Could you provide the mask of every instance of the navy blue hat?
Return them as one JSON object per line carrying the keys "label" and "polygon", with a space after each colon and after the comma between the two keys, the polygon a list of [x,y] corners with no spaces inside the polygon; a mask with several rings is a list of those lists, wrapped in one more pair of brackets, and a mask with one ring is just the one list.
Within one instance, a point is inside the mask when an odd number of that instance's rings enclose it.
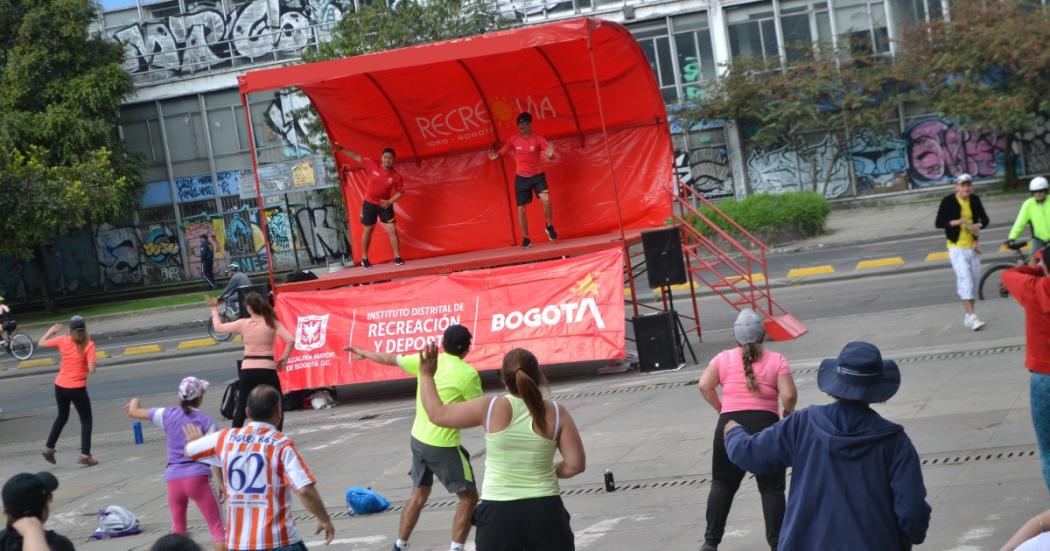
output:
{"label": "navy blue hat", "polygon": [[444,332],[442,346],[445,352],[457,356],[462,356],[469,350],[472,340],[472,336],[469,330],[465,327],[458,324],[449,326]]}
{"label": "navy blue hat", "polygon": [[879,349],[872,344],[864,342],[849,342],[842,350],[837,358],[827,359],[821,363],[818,374],[818,386],[821,391],[838,398],[860,401],[868,403],[880,403],[889,400],[899,389],[901,378],[899,367],[893,360],[883,360]]}

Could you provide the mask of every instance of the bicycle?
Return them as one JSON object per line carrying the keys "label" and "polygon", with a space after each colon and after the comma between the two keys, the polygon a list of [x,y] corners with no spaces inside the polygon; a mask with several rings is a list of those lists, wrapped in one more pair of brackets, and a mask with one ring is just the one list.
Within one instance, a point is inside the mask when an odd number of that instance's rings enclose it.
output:
{"label": "bicycle", "polygon": [[990,292],[988,298],[1007,298],[1011,295],[1001,280],[1001,276],[1003,271],[1019,266],[1023,266],[1029,264],[1029,256],[1021,250],[1028,245],[1028,240],[1015,240],[1006,242],[1006,246],[1015,253],[1015,258],[1014,262],[1003,262],[995,264],[987,268],[983,273],[979,283],[978,292],[978,297],[981,301],[986,299],[985,286],[991,279],[994,282],[989,289]]}
{"label": "bicycle", "polygon": [[23,333],[12,333],[8,331],[10,335],[9,339],[0,338],[0,347],[19,360],[27,360],[32,356],[35,350],[35,345],[33,340],[27,335]]}
{"label": "bicycle", "polygon": [[[223,301],[223,305],[219,312],[220,322],[227,323],[239,319],[239,311],[228,301]],[[209,335],[215,340],[219,342],[224,342],[230,339],[233,334],[228,332],[218,332],[209,319],[208,324]]]}

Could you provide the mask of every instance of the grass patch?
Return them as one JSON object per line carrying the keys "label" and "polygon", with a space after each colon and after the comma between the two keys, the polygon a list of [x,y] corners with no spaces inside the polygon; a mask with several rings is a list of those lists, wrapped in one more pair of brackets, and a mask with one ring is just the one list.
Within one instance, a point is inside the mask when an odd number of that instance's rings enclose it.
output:
{"label": "grass patch", "polygon": [[82,315],[90,321],[91,318],[109,314],[117,314],[137,312],[148,309],[172,307],[196,303],[200,304],[203,312],[205,308],[202,296],[207,293],[218,297],[219,290],[206,293],[202,291],[134,300],[94,306],[87,306],[79,308],[61,308],[58,315],[50,315],[46,313],[33,313],[20,316],[16,313],[14,317],[18,320],[20,325],[36,323],[54,323],[67,321],[73,315]]}
{"label": "grass patch", "polygon": [[[762,237],[768,238],[780,232],[799,233],[803,236],[813,236],[822,232],[830,210],[830,205],[824,196],[814,192],[802,191],[774,195],[770,194],[758,194],[750,196],[741,201],[727,200],[718,203],[718,208],[747,231]],[[709,207],[703,207],[700,212],[732,236],[738,233],[730,223],[719,216]],[[693,220],[694,226],[705,235],[710,235],[715,232],[701,220]]]}

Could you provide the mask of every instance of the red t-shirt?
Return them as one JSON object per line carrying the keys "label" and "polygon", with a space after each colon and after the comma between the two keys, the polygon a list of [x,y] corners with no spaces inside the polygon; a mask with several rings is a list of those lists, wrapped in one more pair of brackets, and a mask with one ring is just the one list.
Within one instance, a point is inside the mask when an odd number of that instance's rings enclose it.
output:
{"label": "red t-shirt", "polygon": [[549,142],[543,137],[534,133],[527,138],[519,134],[509,139],[499,151],[501,155],[507,153],[512,147],[515,151],[515,158],[517,167],[516,173],[521,176],[533,176],[543,172],[541,155],[546,151]]}
{"label": "red t-shirt", "polygon": [[389,198],[403,190],[403,177],[394,169],[386,169],[380,164],[368,158],[362,158],[360,164],[364,167],[367,178],[367,185],[364,197],[366,201],[378,205],[381,201]]}
{"label": "red t-shirt", "polygon": [[1022,306],[1026,314],[1026,357],[1025,366],[1029,371],[1044,374],[1050,374],[1050,278],[1044,275],[1041,267],[1024,266],[1007,270],[1002,273],[1001,280],[1011,294]]}
{"label": "red t-shirt", "polygon": [[89,340],[84,348],[84,352],[80,353],[76,344],[69,335],[48,339],[40,344],[46,347],[58,348],[61,356],[60,370],[55,380],[54,384],[60,387],[71,389],[87,387],[88,369],[88,362],[95,360],[95,343]]}

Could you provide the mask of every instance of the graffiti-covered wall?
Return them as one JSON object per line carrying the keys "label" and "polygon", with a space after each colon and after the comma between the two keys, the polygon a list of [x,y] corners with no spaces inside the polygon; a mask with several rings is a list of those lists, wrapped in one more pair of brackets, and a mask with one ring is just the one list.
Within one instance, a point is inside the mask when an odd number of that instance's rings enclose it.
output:
{"label": "graffiti-covered wall", "polygon": [[[822,191],[828,199],[922,188],[945,183],[965,172],[977,179],[992,178],[1003,173],[1007,153],[1005,139],[993,132],[964,129],[954,121],[939,117],[928,117],[911,121],[902,133],[877,135],[867,132],[853,137],[846,148],[840,148],[833,135],[828,136],[801,155],[787,148],[779,148],[766,151],[755,148],[748,149],[746,160],[747,180],[752,193],[776,193],[814,189],[813,182],[817,182],[816,191]],[[1050,118],[1040,114],[1033,131],[1019,137],[1016,150],[1019,172],[1035,174],[1050,172]]]}
{"label": "graffiti-covered wall", "polygon": [[160,79],[175,75],[187,75],[210,69],[239,66],[261,61],[297,58],[302,50],[319,41],[329,41],[332,28],[353,5],[350,0],[256,0],[235,6],[228,1],[229,11],[224,11],[221,3],[216,1],[187,2],[184,13],[108,30],[108,36],[124,46],[125,55],[124,68],[133,74],[154,74]]}

